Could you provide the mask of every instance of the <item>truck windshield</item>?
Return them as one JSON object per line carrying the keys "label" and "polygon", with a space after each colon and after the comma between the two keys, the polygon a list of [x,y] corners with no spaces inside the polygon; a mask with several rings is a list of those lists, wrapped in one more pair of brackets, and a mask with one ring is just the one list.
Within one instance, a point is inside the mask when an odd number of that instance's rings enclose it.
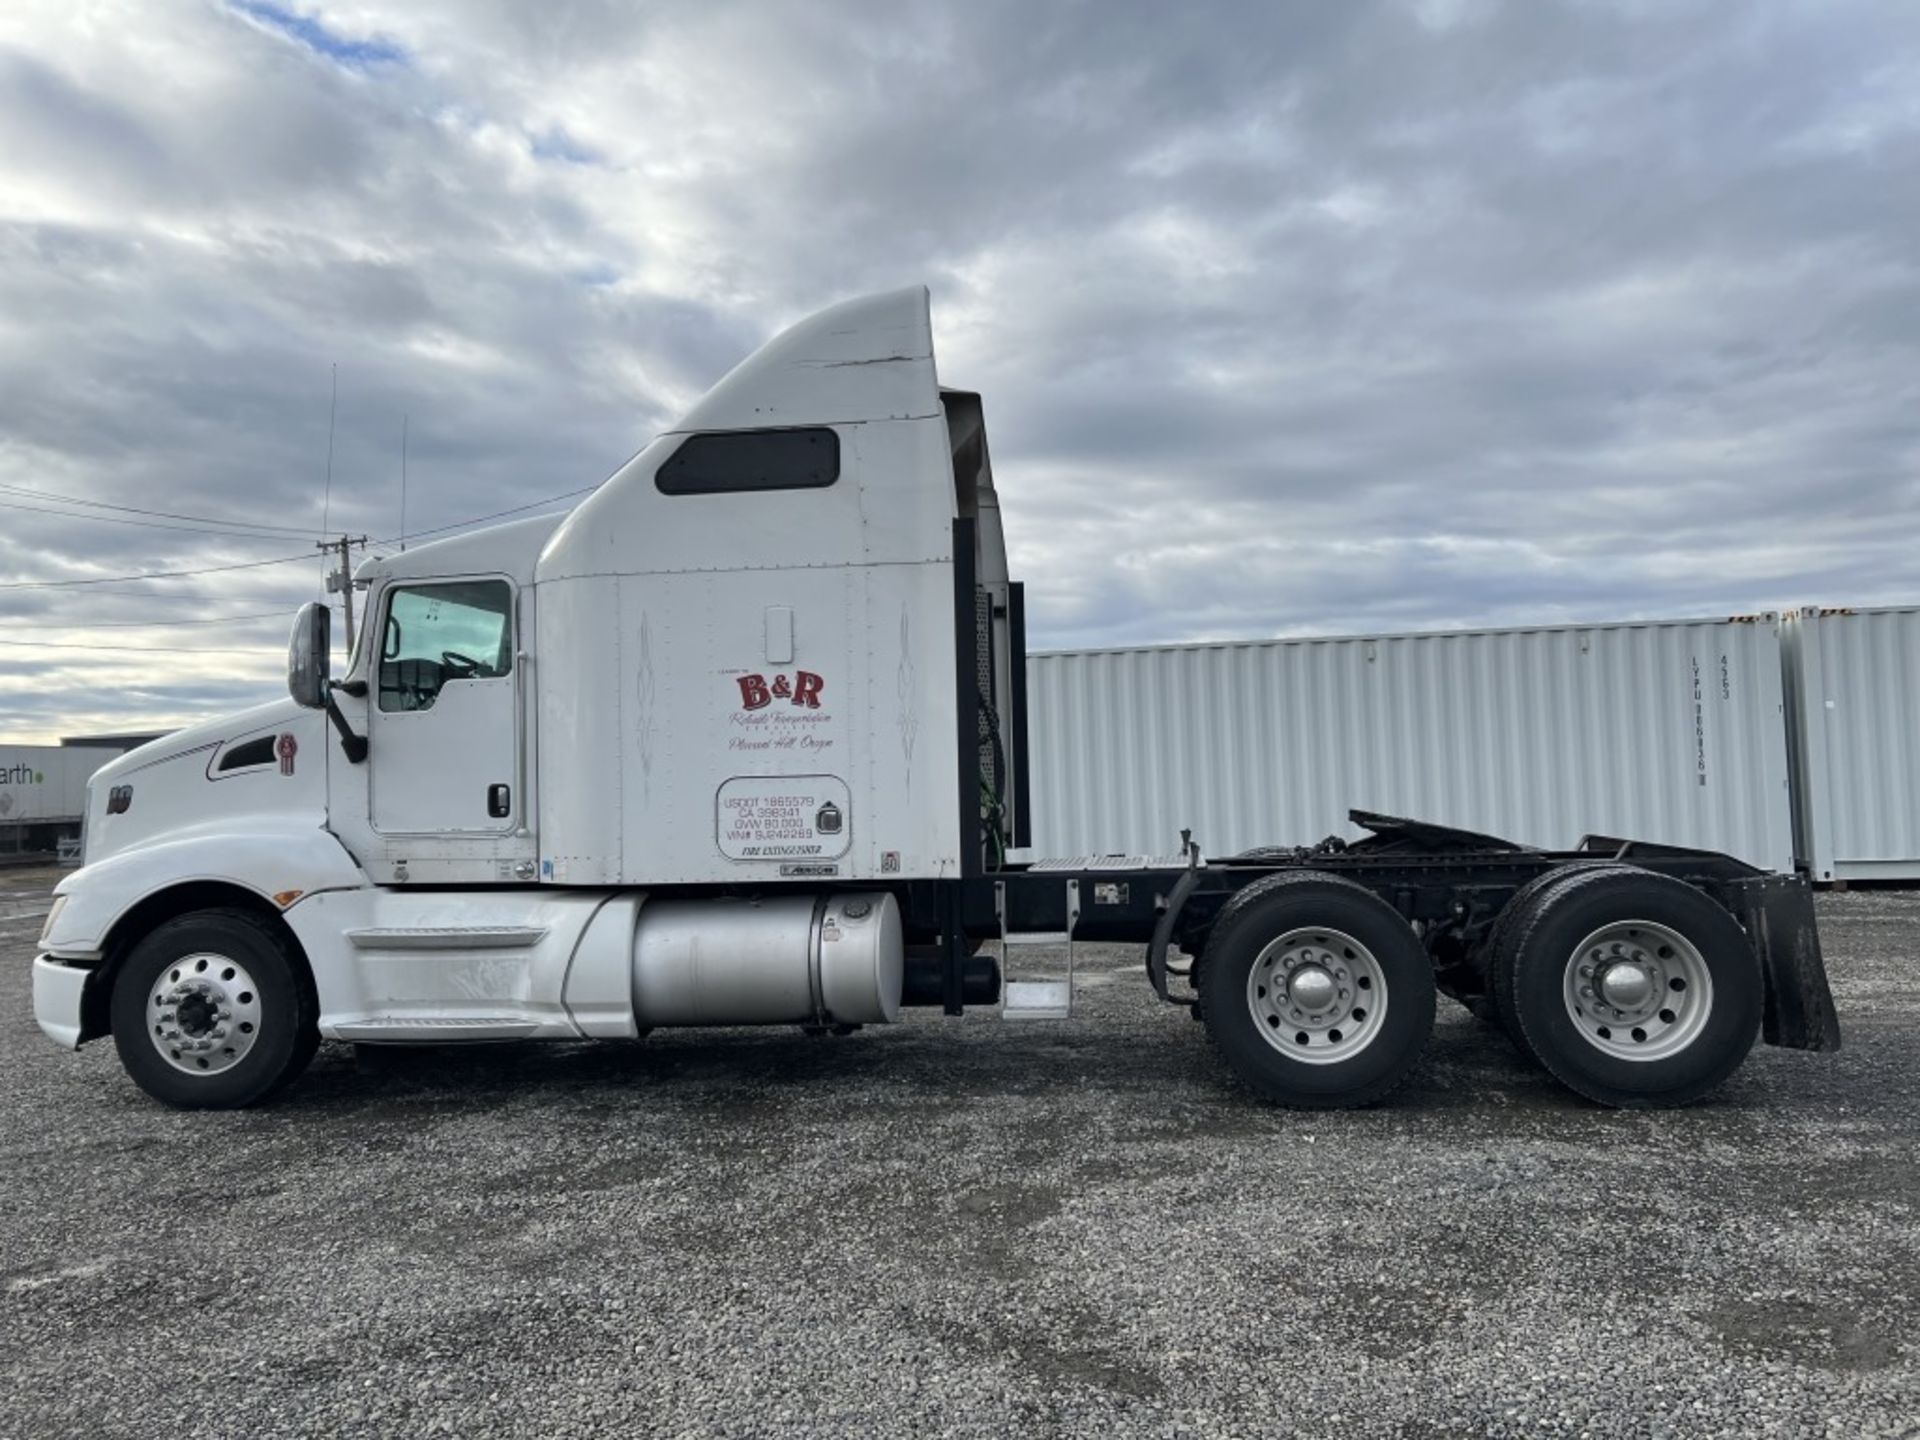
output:
{"label": "truck windshield", "polygon": [[382,711],[417,711],[432,708],[444,685],[455,680],[491,680],[509,675],[512,665],[511,589],[505,581],[473,581],[397,587],[388,592],[378,672],[378,704]]}

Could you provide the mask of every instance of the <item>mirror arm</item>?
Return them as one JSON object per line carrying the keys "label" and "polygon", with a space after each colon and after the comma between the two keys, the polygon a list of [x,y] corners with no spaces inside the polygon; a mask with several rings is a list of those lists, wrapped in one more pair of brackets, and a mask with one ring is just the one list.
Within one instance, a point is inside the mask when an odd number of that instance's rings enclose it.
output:
{"label": "mirror arm", "polygon": [[332,687],[355,698],[364,698],[368,691],[368,686],[366,680],[357,678],[338,682]]}
{"label": "mirror arm", "polygon": [[364,762],[368,753],[368,742],[366,737],[355,734],[333,698],[330,686],[325,701],[326,712],[339,734],[342,750],[350,763],[357,764]]}

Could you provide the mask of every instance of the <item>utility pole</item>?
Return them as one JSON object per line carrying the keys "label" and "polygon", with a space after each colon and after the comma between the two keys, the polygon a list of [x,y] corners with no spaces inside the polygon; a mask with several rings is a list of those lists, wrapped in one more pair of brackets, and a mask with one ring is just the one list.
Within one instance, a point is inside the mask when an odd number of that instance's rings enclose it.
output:
{"label": "utility pole", "polygon": [[336,551],[338,555],[338,570],[328,572],[326,583],[327,593],[340,593],[343,598],[346,626],[347,644],[350,652],[355,638],[352,569],[350,551],[353,546],[365,547],[369,543],[368,536],[351,537],[343,535],[336,541],[316,542],[316,548],[323,552]]}

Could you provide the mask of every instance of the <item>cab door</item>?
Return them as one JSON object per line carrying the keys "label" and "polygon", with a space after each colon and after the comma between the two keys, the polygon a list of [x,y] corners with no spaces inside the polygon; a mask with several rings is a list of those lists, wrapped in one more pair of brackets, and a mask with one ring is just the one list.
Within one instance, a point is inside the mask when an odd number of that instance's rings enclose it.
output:
{"label": "cab door", "polygon": [[505,576],[399,581],[385,587],[370,638],[376,645],[368,673],[368,815],[397,880],[528,879],[535,853],[523,780],[523,669],[519,654],[521,591]]}

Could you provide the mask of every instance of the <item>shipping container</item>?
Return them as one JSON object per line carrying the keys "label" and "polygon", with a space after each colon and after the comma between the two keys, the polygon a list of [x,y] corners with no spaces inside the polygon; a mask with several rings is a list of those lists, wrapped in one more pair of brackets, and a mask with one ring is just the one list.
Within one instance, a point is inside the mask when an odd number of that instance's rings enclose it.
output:
{"label": "shipping container", "polygon": [[1588,832],[1724,851],[1758,866],[1789,871],[1794,863],[1778,616],[1209,644],[1037,654],[1029,660],[1034,848],[1041,854],[1162,853],[1175,849],[1182,826],[1213,856],[1263,844],[1309,844],[1329,835],[1357,837],[1349,807],[1431,819],[1540,846],[1568,846]]}
{"label": "shipping container", "polygon": [[1855,609],[1808,608],[1785,618],[1782,649],[1799,861],[1816,881],[1920,880],[1920,606]]}

